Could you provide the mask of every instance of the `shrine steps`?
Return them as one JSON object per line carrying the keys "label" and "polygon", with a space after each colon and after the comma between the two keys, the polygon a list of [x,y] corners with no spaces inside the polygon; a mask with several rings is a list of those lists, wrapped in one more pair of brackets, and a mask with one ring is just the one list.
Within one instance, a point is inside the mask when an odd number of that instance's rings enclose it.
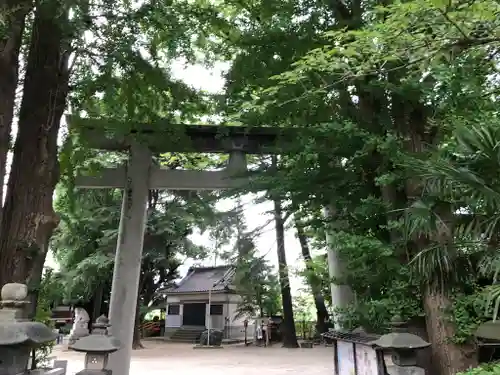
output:
{"label": "shrine steps", "polygon": [[176,342],[193,343],[193,344],[198,343],[201,335],[205,329],[205,327],[181,327],[171,334],[167,340],[172,342]]}

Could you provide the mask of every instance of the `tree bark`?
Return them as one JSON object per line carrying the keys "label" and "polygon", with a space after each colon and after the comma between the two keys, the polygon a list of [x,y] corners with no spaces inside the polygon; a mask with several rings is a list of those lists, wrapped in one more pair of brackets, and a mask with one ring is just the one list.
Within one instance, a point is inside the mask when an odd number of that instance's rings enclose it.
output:
{"label": "tree bark", "polygon": [[52,232],[57,224],[57,222],[49,222],[40,226],[38,232],[39,237],[38,240],[42,246],[34,261],[32,271],[28,280],[27,283],[29,291],[29,298],[31,302],[27,307],[29,309],[28,313],[28,317],[33,319],[36,315],[40,288],[42,280],[44,264],[49,247],[49,240]]}
{"label": "tree bark", "polygon": [[276,228],[277,251],[278,259],[279,275],[283,308],[283,326],[284,330],[283,335],[283,346],[287,348],[299,348],[297,338],[293,312],[293,305],[290,286],[289,277],[286,258],[284,234],[285,230],[281,203],[275,199],[274,202],[274,216]]}
{"label": "tree bark", "polygon": [[7,157],[10,146],[10,142],[17,87],[19,76],[19,57],[23,34],[25,27],[25,20],[27,15],[33,6],[32,0],[0,0],[0,10],[5,18],[6,25],[2,26],[3,30],[0,36],[0,137],[0,221],[1,223],[4,188],[4,183],[6,175],[6,165]]}
{"label": "tree bark", "polygon": [[141,325],[140,304],[140,298],[138,298],[136,310],[134,329],[132,348],[134,350],[144,349],[144,347],[141,341]]}
{"label": "tree bark", "polygon": [[92,312],[95,321],[101,314],[102,313],[101,311],[103,299],[104,291],[104,284],[100,284],[97,288],[95,293],[94,296],[94,304]]}
{"label": "tree bark", "polygon": [[148,275],[141,271],[141,275],[139,284],[138,289],[138,294],[136,307],[136,311],[134,325],[134,329],[132,347],[133,350],[143,349],[144,347],[141,341],[141,313],[140,315],[141,298],[146,280]]}
{"label": "tree bark", "polygon": [[456,345],[449,341],[454,334],[453,328],[447,320],[448,318],[445,311],[449,308],[451,304],[449,300],[442,291],[428,286],[424,291],[424,307],[426,315],[426,323],[429,340],[432,344],[431,348],[433,364],[438,370],[440,375],[454,375],[477,365],[477,349],[472,345]]}
{"label": "tree bark", "polygon": [[25,283],[31,278],[35,259],[45,260],[44,247],[53,232],[47,228],[55,228],[58,221],[52,206],[52,198],[54,189],[59,177],[57,154],[57,139],[61,117],[65,108],[68,86],[68,40],[65,34],[67,23],[67,14],[61,2],[49,0],[38,4],[33,25],[23,90],[23,97],[19,114],[18,134],[14,148],[14,154],[1,225],[0,252],[0,283],[15,281]]}
{"label": "tree bark", "polygon": [[[449,320],[447,314],[451,304],[447,294],[450,285],[441,284],[439,278],[433,277],[423,290],[423,301],[426,318],[427,333],[431,344],[432,364],[435,370],[441,375],[453,375],[477,364],[474,347],[467,345],[456,345],[450,339],[454,334],[454,326]],[[402,131],[406,138],[406,150],[414,154],[422,153],[426,151],[425,145],[430,145],[436,143],[436,137],[429,131],[427,121],[427,109],[424,104],[395,95],[393,104],[402,105],[407,121],[407,128]],[[454,246],[453,230],[454,218],[452,207],[448,204],[436,209],[440,219],[435,229],[429,234],[420,234],[410,243],[414,248],[413,256],[424,250],[433,243],[442,247]],[[417,176],[407,179],[405,186],[407,198],[410,204],[421,196],[423,188],[423,180]]]}
{"label": "tree bark", "polygon": [[317,320],[316,327],[318,332],[323,333],[328,330],[327,323],[329,316],[327,308],[326,310],[325,300],[321,290],[321,281],[316,274],[311,264],[312,258],[310,252],[309,245],[302,224],[295,218],[295,226],[297,231],[297,235],[301,246],[301,250],[305,263],[308,282],[311,288],[316,310]]}
{"label": "tree bark", "polygon": [[[451,304],[447,294],[448,285],[445,284],[441,285],[438,279],[431,276],[436,281],[428,280],[428,285],[424,286],[422,290],[422,294],[428,338],[431,345],[431,362],[432,370],[438,375],[454,375],[468,368],[469,364],[477,363],[474,348],[470,354],[468,345],[456,345],[450,339],[454,334],[454,328],[447,315]],[[410,256],[414,256],[427,248],[431,245],[431,240],[437,241],[436,244],[446,246],[445,242],[440,244],[439,237],[446,234],[440,233],[437,231],[429,236],[420,235],[409,243]],[[422,191],[421,187],[422,181],[417,178],[409,178],[406,183],[406,191],[408,199],[410,203],[419,197]],[[418,152],[422,150],[422,140],[414,134],[414,136],[411,140],[411,151]],[[451,236],[450,231],[446,235]]]}

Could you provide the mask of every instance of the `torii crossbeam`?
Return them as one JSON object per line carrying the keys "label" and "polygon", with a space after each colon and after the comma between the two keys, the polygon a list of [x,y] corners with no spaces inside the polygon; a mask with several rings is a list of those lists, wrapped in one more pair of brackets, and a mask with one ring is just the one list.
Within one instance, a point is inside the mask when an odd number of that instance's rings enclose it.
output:
{"label": "torii crossbeam", "polygon": [[[228,189],[243,186],[244,178],[232,178],[246,168],[246,154],[270,154],[282,152],[284,147],[294,139],[295,131],[269,127],[251,128],[220,126],[174,125],[168,124],[137,124],[134,128],[127,124],[114,121],[82,118],[68,116],[68,124],[72,132],[77,132],[87,145],[92,148],[115,151],[129,151],[129,159],[127,165],[123,167],[106,169],[100,172],[99,176],[77,176],[75,185],[82,188],[124,188],[125,192],[123,199],[113,277],[110,306],[110,319],[114,336],[121,341],[121,349],[111,355],[109,367],[115,375],[129,375],[138,288],[140,273],[148,194],[149,189],[198,190]],[[152,164],[152,154],[162,152],[195,152],[226,153],[230,155],[227,167],[221,171],[202,171],[166,170]]]}

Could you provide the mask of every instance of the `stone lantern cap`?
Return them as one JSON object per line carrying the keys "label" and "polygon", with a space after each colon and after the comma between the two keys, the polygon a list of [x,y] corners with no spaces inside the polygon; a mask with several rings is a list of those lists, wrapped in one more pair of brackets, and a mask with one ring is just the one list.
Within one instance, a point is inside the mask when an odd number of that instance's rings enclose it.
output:
{"label": "stone lantern cap", "polygon": [[55,340],[57,336],[49,327],[39,322],[26,321],[20,318],[20,311],[27,303],[26,298],[28,293],[27,286],[23,284],[12,283],[3,285],[1,292],[2,301],[0,303],[1,307],[0,312],[0,346],[12,346],[24,344],[30,346],[35,347],[48,342]]}
{"label": "stone lantern cap", "polygon": [[2,287],[1,292],[1,297],[3,304],[9,304],[9,302],[13,304],[20,304],[22,305],[27,303],[26,298],[28,294],[28,289],[25,284],[15,283],[7,283]]}
{"label": "stone lantern cap", "polygon": [[107,329],[111,327],[111,323],[110,325],[109,320],[105,315],[101,315],[101,316],[97,318],[95,323],[92,324],[92,331],[94,334],[94,330],[100,330],[103,332],[107,332]]}
{"label": "stone lantern cap", "polygon": [[372,342],[372,345],[385,349],[421,349],[429,347],[431,344],[427,342],[418,336],[410,333],[406,332],[401,328],[404,324],[399,316],[394,316],[391,322],[393,328],[393,332],[383,335],[378,339]]}
{"label": "stone lantern cap", "polygon": [[96,324],[104,325],[109,326],[110,326],[109,321],[109,319],[103,314],[96,319]]}
{"label": "stone lantern cap", "polygon": [[57,336],[53,331],[45,325],[39,322],[12,322],[8,323],[4,322],[0,322],[0,346],[7,346],[25,344],[32,346],[36,346],[55,340]]}
{"label": "stone lantern cap", "polygon": [[68,347],[73,350],[78,352],[95,353],[112,353],[116,351],[120,348],[120,344],[118,340],[112,336],[100,335],[93,335],[86,336],[79,339],[73,344]]}
{"label": "stone lantern cap", "polygon": [[431,344],[427,342],[418,336],[413,334],[407,333],[390,333],[382,336],[378,339],[372,342],[372,345],[387,349],[421,349],[429,347]]}
{"label": "stone lantern cap", "polygon": [[475,336],[480,339],[490,340],[495,341],[500,341],[500,321],[496,320],[491,320],[493,321],[488,321],[481,324],[477,329],[475,333]]}

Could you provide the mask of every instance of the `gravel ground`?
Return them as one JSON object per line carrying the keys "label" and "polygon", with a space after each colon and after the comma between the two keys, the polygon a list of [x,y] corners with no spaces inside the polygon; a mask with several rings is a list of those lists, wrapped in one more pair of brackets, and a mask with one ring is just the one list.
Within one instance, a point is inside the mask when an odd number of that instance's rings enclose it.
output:
{"label": "gravel ground", "polygon": [[[184,344],[144,341],[145,349],[133,352],[130,375],[160,375],[171,374],[224,375],[224,371],[229,375],[261,375],[264,368],[267,375],[291,375],[296,374],[319,375],[330,375],[333,371],[333,357],[332,348],[318,347],[311,349],[287,349],[276,346],[268,348],[236,345],[226,346],[222,349],[205,350],[201,349],[194,350],[192,345]],[[53,354],[57,359],[68,360],[68,370],[67,375],[72,375],[83,369],[83,354],[72,352],[56,348]]]}

